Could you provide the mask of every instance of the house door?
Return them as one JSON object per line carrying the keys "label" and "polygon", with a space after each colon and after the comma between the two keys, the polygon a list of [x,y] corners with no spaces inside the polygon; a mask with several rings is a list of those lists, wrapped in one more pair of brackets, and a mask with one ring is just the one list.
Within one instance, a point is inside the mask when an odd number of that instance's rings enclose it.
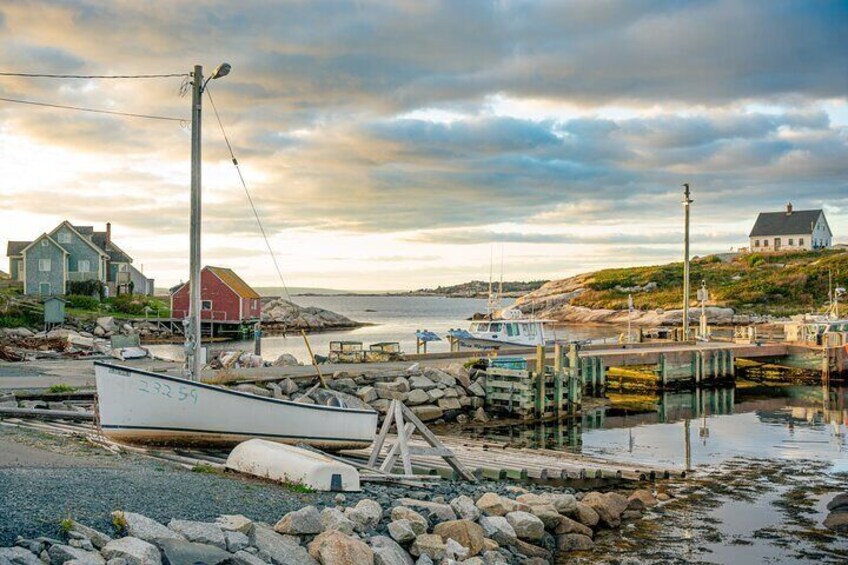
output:
{"label": "house door", "polygon": [[39,284],[39,294],[43,296],[49,296],[51,293],[51,284],[48,282],[43,282]]}
{"label": "house door", "polygon": [[775,238],[774,241],[774,246],[775,250],[779,250],[781,247],[781,238]]}

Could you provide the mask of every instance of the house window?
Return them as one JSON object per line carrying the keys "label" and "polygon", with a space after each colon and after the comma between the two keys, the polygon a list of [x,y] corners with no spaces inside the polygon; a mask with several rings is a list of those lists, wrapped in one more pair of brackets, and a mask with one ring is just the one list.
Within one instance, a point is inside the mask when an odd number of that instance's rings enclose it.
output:
{"label": "house window", "polygon": [[38,264],[38,270],[41,272],[51,272],[51,259],[47,258],[48,259],[39,259]]}
{"label": "house window", "polygon": [[58,239],[59,243],[71,243],[71,235],[69,232],[65,231],[61,231],[58,235]]}
{"label": "house window", "polygon": [[124,273],[128,271],[128,265],[125,263],[121,263],[119,264],[118,265],[118,272]]}
{"label": "house window", "polygon": [[794,244],[794,240],[793,238],[789,238],[788,240],[788,244],[789,246],[793,246]]}
{"label": "house window", "polygon": [[768,240],[766,239],[764,240],[763,241],[763,245],[764,247],[768,247]]}
{"label": "house window", "polygon": [[43,282],[39,284],[39,294],[46,296],[51,294],[51,284],[48,282]]}
{"label": "house window", "polygon": [[45,239],[41,241],[41,246],[43,247],[47,247],[49,244],[48,240],[46,239]]}
{"label": "house window", "polygon": [[80,272],[87,272],[85,273],[91,272],[90,264],[90,260],[79,260],[78,263],[78,269],[76,269]]}
{"label": "house window", "polygon": [[756,239],[758,240],[755,240],[754,245],[756,247],[760,247],[760,240]]}
{"label": "house window", "polygon": [[803,246],[804,244],[804,238],[799,238],[799,242],[798,244],[799,246]]}
{"label": "house window", "polygon": [[205,311],[211,311],[212,309],[212,301],[208,300],[203,300],[202,303],[202,310]]}

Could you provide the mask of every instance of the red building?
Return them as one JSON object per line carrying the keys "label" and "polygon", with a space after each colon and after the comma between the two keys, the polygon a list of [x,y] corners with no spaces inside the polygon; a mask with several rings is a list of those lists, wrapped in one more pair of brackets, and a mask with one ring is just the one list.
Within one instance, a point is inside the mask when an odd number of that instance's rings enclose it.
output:
{"label": "red building", "polygon": [[[227,268],[207,266],[201,271],[201,283],[202,319],[226,322],[238,322],[259,320],[261,312],[260,295],[233,271]],[[190,283],[184,283],[175,289],[171,295],[171,310],[173,318],[184,318],[188,316],[190,297]]]}

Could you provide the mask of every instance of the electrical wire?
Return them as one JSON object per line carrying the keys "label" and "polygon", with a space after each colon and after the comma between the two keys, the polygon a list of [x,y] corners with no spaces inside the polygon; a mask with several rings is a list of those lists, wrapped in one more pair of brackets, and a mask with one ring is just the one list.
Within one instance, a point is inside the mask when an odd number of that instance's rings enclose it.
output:
{"label": "electrical wire", "polygon": [[153,74],[121,75],[82,75],[60,74],[26,73],[0,72],[0,76],[14,77],[37,78],[66,79],[141,79],[168,78],[188,76],[190,73]]}
{"label": "electrical wire", "polygon": [[249,191],[245,181],[238,161],[234,154],[231,144],[215,104],[208,85],[205,91],[208,97],[228,150],[243,188],[246,195],[263,238],[270,254],[277,273],[288,301],[291,302],[291,297],[286,283],[274,252],[252,197]]}
{"label": "electrical wire", "polygon": [[101,114],[157,120],[172,121],[180,122],[187,125],[188,120],[181,118],[143,114],[124,112],[106,110],[56,104],[0,97],[0,101],[14,103],[43,107],[62,109]]}

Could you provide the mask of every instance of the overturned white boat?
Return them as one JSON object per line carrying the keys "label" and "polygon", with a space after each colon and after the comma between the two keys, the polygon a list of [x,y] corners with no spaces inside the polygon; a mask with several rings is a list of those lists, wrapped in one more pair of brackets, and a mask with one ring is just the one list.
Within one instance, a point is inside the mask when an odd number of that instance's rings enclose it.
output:
{"label": "overturned white boat", "polygon": [[118,442],[154,444],[231,446],[248,439],[259,438],[286,444],[304,443],[328,450],[363,448],[369,446],[375,437],[378,416],[375,411],[348,407],[315,405],[258,396],[210,384],[109,363],[95,362],[95,374],[98,394],[100,426],[104,435]]}

